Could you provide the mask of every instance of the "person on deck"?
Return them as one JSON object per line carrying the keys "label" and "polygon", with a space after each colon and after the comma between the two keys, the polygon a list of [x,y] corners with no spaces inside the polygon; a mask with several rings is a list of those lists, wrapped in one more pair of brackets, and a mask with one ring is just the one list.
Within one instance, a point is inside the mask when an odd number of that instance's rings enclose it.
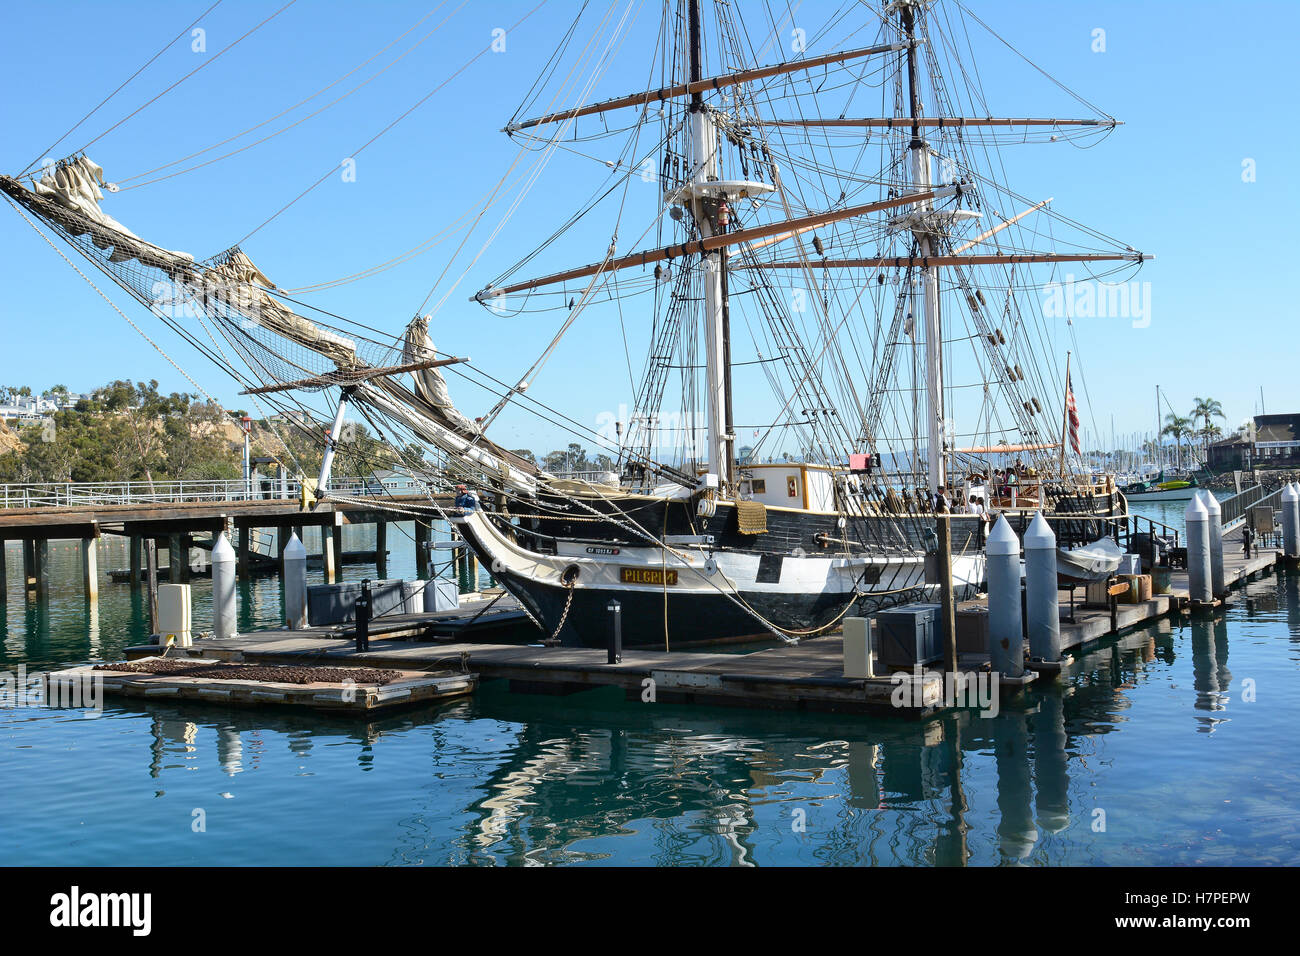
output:
{"label": "person on deck", "polygon": [[456,487],[457,494],[454,503],[456,507],[466,512],[478,510],[479,503],[475,493],[470,491],[465,484],[458,484]]}

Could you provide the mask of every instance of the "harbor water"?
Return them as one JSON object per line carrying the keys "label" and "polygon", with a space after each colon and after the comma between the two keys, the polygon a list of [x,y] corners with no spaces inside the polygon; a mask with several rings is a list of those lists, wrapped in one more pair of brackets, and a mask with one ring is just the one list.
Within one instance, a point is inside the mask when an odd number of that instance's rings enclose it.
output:
{"label": "harbor water", "polygon": [[[1300,575],[1291,572],[1253,580],[1218,618],[1166,619],[1106,642],[1080,658],[1062,680],[1003,702],[995,717],[968,710],[926,722],[642,703],[606,689],[559,697],[513,694],[500,682],[487,682],[473,698],[372,720],[196,705],[107,701],[101,713],[12,706],[0,709],[0,862],[9,865],[379,864],[1056,865],[1300,864],[1300,768],[1288,756],[1300,714]],[[97,609],[85,606],[75,543],[52,541],[50,603],[41,607],[22,594],[17,547],[9,546],[9,603],[0,609],[0,671],[37,670],[112,658],[144,637],[140,600],[127,585],[102,583]],[[265,577],[240,587],[241,629],[275,624],[282,612],[278,580]],[[389,527],[390,577],[414,576],[410,525]],[[125,565],[121,541],[101,542],[100,569]],[[210,585],[195,583],[195,621],[207,621]],[[361,533],[344,541],[348,550],[374,547]],[[349,580],[375,574],[365,565],[344,568]]]}

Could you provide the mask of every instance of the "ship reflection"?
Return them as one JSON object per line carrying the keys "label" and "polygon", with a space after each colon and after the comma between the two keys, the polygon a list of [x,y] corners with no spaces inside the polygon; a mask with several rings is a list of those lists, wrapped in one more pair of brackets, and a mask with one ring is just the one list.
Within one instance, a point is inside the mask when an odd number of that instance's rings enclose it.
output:
{"label": "ship reflection", "polygon": [[779,861],[839,865],[1037,865],[1079,855],[1093,821],[1103,735],[1122,731],[1130,716],[1133,689],[1173,666],[1176,647],[1190,647],[1194,696],[1188,701],[1200,732],[1211,733],[1227,716],[1232,685],[1226,620],[1197,617],[1175,632],[1168,622],[1130,634],[1076,659],[1059,682],[1048,682],[1004,701],[995,717],[969,709],[919,723],[842,715],[762,712],[627,702],[613,690],[590,691],[563,698],[510,694],[501,683],[485,683],[476,698],[372,720],[162,705],[145,710],[151,722],[150,774],[161,781],[174,769],[217,768],[236,789],[239,775],[266,768],[296,776],[338,771],[341,757],[354,772],[367,773],[398,754],[404,762],[395,797],[406,804],[376,854],[392,863],[536,865],[614,861],[625,864],[750,866]]}

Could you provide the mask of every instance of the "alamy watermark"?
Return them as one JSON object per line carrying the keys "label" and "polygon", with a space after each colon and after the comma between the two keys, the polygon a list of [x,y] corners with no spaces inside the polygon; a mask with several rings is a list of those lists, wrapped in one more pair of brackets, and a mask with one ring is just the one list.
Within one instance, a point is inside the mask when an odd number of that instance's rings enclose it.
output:
{"label": "alamy watermark", "polygon": [[[891,696],[891,706],[898,708],[916,708],[939,705],[947,708],[968,707],[977,708],[981,718],[995,718],[1000,711],[1000,673],[991,671],[963,672],[930,672],[917,663],[911,672],[897,670],[889,677],[894,686]],[[932,693],[927,693],[927,685],[936,680],[942,683],[942,700],[935,700]]]}
{"label": "alamy watermark", "polygon": [[1072,274],[1067,274],[1063,282],[1050,282],[1041,289],[1044,318],[1111,318],[1130,319],[1133,329],[1148,328],[1151,322],[1151,282],[1134,280],[1126,283],[1109,283],[1092,280],[1077,281]]}
{"label": "alamy watermark", "polygon": [[85,671],[47,673],[39,671],[29,673],[25,664],[19,664],[15,672],[0,670],[0,707],[19,708],[78,709],[97,717],[103,713],[103,674]]}

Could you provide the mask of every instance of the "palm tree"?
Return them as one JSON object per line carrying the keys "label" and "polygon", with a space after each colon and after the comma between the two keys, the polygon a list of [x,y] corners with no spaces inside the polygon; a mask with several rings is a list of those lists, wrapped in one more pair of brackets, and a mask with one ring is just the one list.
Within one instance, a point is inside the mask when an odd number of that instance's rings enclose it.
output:
{"label": "palm tree", "polygon": [[1208,446],[1217,429],[1211,422],[1211,417],[1216,417],[1226,420],[1226,416],[1223,412],[1219,401],[1211,398],[1205,398],[1195,397],[1194,406],[1190,413],[1190,417],[1194,420],[1200,419],[1204,425],[1198,430],[1203,440],[1204,459],[1208,462]]}
{"label": "palm tree", "polygon": [[1176,442],[1178,453],[1178,467],[1182,468],[1182,439],[1194,434],[1192,427],[1194,423],[1192,418],[1181,416],[1171,412],[1165,418],[1166,424],[1161,433],[1173,438]]}

